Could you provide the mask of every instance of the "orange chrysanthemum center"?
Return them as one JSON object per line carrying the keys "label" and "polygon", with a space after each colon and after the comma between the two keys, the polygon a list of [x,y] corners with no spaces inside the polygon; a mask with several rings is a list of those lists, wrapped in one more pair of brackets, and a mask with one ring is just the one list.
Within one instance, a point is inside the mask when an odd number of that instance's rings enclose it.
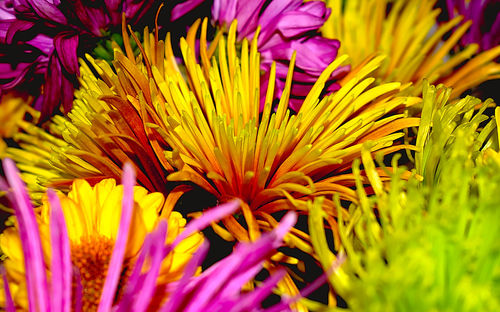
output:
{"label": "orange chrysanthemum center", "polygon": [[71,244],[71,256],[73,265],[79,269],[80,275],[80,281],[82,288],[82,311],[97,311],[102,291],[105,281],[114,245],[114,241],[102,235],[93,235],[93,236],[82,238],[80,244]]}

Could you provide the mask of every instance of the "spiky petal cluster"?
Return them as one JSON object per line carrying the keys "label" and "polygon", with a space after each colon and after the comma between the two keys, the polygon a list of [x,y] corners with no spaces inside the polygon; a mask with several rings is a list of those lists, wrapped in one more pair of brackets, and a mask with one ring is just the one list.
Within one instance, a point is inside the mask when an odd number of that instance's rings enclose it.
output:
{"label": "spiky petal cluster", "polygon": [[[499,309],[500,301],[496,294],[500,288],[498,273],[500,269],[498,242],[500,232],[497,224],[500,217],[497,194],[500,190],[498,140],[498,120],[500,112],[497,108],[495,120],[491,120],[484,128],[477,127],[489,118],[473,108],[481,101],[470,97],[462,99],[457,103],[447,103],[451,90],[442,87],[426,86],[424,90],[424,111],[419,133],[419,145],[422,149],[417,152],[417,172],[424,175],[423,180],[413,178],[407,181],[401,179],[402,169],[395,170],[389,183],[384,183],[374,169],[375,165],[366,147],[362,152],[362,163],[375,193],[374,197],[369,198],[364,190],[358,162],[353,166],[353,173],[358,176],[357,191],[360,201],[349,208],[356,217],[348,220],[339,218],[340,253],[347,253],[346,263],[329,278],[334,291],[342,297],[353,311],[367,311],[398,310],[413,311],[444,309],[467,311]],[[328,268],[335,256],[328,247],[324,228],[315,226],[323,223],[324,214],[321,201],[309,202],[310,216],[309,222],[313,245],[324,267]],[[399,161],[394,157],[393,166]]]}
{"label": "spiky petal cluster", "polygon": [[[376,58],[347,77],[343,87],[333,95],[320,99],[320,95],[330,74],[346,60],[346,56],[338,57],[319,78],[296,115],[287,110],[293,65],[289,71],[287,83],[275,112],[272,112],[275,66],[271,67],[271,78],[267,87],[264,111],[260,114],[256,107],[260,91],[258,66],[257,39],[253,40],[251,48],[244,39],[241,50],[235,48],[235,31],[234,24],[226,45],[224,38],[219,41],[217,58],[210,62],[202,60],[207,51],[200,50],[203,66],[194,63],[194,48],[182,40],[181,47],[185,61],[190,91],[185,82],[175,77],[167,77],[165,82],[171,87],[163,93],[166,98],[172,99],[174,109],[167,110],[164,122],[166,129],[163,135],[173,151],[166,155],[179,171],[169,175],[168,180],[191,181],[201,186],[216,196],[222,203],[235,197],[243,200],[242,210],[248,229],[244,229],[234,217],[225,218],[223,222],[230,234],[226,232],[225,237],[233,236],[239,240],[256,239],[261,229],[272,228],[275,221],[271,214],[281,210],[297,209],[305,211],[305,202],[312,197],[340,193],[343,199],[355,200],[351,188],[354,182],[352,175],[347,172],[353,159],[359,156],[363,141],[373,141],[373,150],[388,153],[404,146],[391,146],[402,134],[396,132],[403,128],[418,124],[418,119],[406,118],[402,115],[385,115],[397,107],[410,106],[419,102],[418,98],[393,96],[400,88],[400,83],[392,83],[370,88],[375,79],[368,77],[380,64],[382,57]],[[331,216],[337,213],[332,202],[328,200],[327,209]],[[299,236],[307,240],[307,235],[297,232]]]}
{"label": "spiky petal cluster", "polygon": [[367,58],[379,53],[388,56],[375,75],[381,82],[398,81],[403,84],[411,82],[413,86],[405,91],[410,94],[421,95],[423,80],[427,79],[431,84],[443,84],[453,88],[451,97],[456,98],[465,91],[485,81],[498,78],[500,73],[500,65],[494,62],[500,55],[500,45],[476,55],[479,46],[472,44],[456,54],[451,53],[471,25],[471,21],[465,22],[454,30],[449,38],[443,39],[447,33],[458,25],[463,18],[458,16],[448,22],[436,27],[439,9],[434,9],[435,0],[359,1],[360,0],[348,1],[342,6],[343,0],[329,0],[326,5],[332,9],[332,14],[322,29],[324,35],[329,38],[335,38],[343,42],[339,53],[346,53],[352,57],[352,65],[356,66],[363,63]]}

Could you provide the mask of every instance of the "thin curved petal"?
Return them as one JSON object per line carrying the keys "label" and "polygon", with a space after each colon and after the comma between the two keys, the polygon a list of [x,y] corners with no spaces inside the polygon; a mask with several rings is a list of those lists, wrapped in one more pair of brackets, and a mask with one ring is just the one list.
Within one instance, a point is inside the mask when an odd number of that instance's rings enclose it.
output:
{"label": "thin curved petal", "polygon": [[77,35],[69,33],[62,33],[57,35],[54,39],[54,44],[60,60],[63,67],[72,75],[79,75],[79,68],[77,56],[77,49],[79,40]]}
{"label": "thin curved petal", "polygon": [[27,287],[29,302],[29,309],[32,311],[48,311],[49,305],[47,280],[46,279],[44,261],[37,221],[30,200],[26,191],[26,186],[19,176],[19,172],[14,163],[11,159],[7,158],[2,161],[6,177],[10,187],[10,192],[8,196],[14,207],[17,220],[19,224],[19,230],[24,254],[26,274]]}
{"label": "thin curved petal", "polygon": [[171,16],[171,20],[173,21],[181,17],[195,8],[200,5],[203,1],[204,0],[188,0],[184,2],[177,5],[172,9]]}
{"label": "thin curved petal", "polygon": [[53,190],[49,189],[47,192],[51,208],[50,213],[50,229],[52,253],[51,274],[51,310],[67,312],[71,311],[71,307],[72,299],[71,295],[72,283],[72,274],[71,253],[66,224],[65,221],[59,198]]}
{"label": "thin curved petal", "polygon": [[135,175],[133,167],[130,163],[125,163],[123,170],[123,176],[122,180],[123,188],[122,213],[118,233],[111,258],[107,275],[98,309],[98,312],[105,312],[110,311],[116,292],[122,269],[123,260],[125,255],[126,248],[134,206],[133,189],[135,182]]}

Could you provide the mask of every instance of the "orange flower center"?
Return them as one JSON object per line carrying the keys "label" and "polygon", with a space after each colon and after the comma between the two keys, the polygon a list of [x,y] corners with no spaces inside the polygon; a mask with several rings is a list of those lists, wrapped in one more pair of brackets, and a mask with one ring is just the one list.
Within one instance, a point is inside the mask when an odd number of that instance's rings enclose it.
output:
{"label": "orange flower center", "polygon": [[82,288],[82,311],[97,311],[102,291],[105,281],[114,245],[114,241],[101,235],[94,235],[89,237],[81,238],[80,243],[71,245],[71,256],[73,264],[79,269]]}

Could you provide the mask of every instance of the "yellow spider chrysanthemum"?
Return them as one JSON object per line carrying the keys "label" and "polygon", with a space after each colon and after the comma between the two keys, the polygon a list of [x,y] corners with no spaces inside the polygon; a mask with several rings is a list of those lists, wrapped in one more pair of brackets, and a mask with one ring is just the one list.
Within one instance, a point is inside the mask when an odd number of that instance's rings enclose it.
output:
{"label": "yellow spider chrysanthemum", "polygon": [[437,25],[438,9],[434,9],[435,0],[379,0],[362,1],[358,0],[343,1],[339,0],[328,0],[327,5],[332,9],[332,13],[322,29],[324,37],[339,39],[342,43],[338,53],[347,53],[352,59],[353,67],[357,66],[373,55],[382,54],[388,56],[374,75],[382,82],[397,81],[403,83],[411,82],[415,85],[407,91],[414,95],[421,95],[423,78],[434,84],[442,83],[453,88],[452,98],[456,98],[464,91],[485,81],[500,78],[500,65],[494,61],[500,56],[500,45],[476,55],[479,47],[475,44],[468,45],[463,51],[450,55],[457,43],[470,26],[471,22],[467,22],[457,28],[448,39],[442,39],[444,35],[458,25],[463,18],[460,16],[442,25]]}
{"label": "yellow spider chrysanthemum", "polygon": [[[83,311],[92,311],[97,309],[117,234],[120,221],[123,186],[115,184],[115,179],[105,179],[92,187],[84,180],[75,180],[68,195],[59,195],[66,223],[71,249],[71,261],[81,278]],[[134,190],[134,199],[135,205],[129,238],[125,255],[124,268],[121,279],[124,283],[140,250],[146,235],[154,230],[159,221],[163,219],[168,220],[168,236],[165,243],[172,243],[185,226],[186,220],[177,212],[172,212],[165,208],[166,203],[163,195],[159,193],[149,193],[146,189],[136,186]],[[0,245],[5,257],[4,264],[15,304],[24,311],[28,307],[24,266],[24,260],[20,236],[16,225],[6,229],[0,236]],[[158,280],[162,284],[177,280],[182,276],[184,267],[203,240],[202,233],[196,233],[183,240],[163,262]],[[51,260],[49,213],[51,208],[45,197],[43,203],[38,209],[37,217],[47,270],[50,266]],[[3,302],[3,291],[1,297]]]}
{"label": "yellow spider chrysanthemum", "polygon": [[[287,106],[292,74],[290,69],[287,85],[274,114],[272,108],[274,72],[273,68],[263,113],[259,115],[259,59],[255,38],[251,46],[244,40],[240,51],[235,48],[235,24],[232,25],[227,40],[220,38],[217,47],[218,55],[209,62],[204,49],[200,50],[203,65],[196,64],[194,53],[194,40],[190,41],[197,28],[191,28],[187,41],[180,41],[186,67],[188,84],[179,76],[166,78],[164,83],[170,87],[161,90],[171,104],[162,116],[167,116],[157,127],[166,129],[161,133],[173,150],[166,156],[178,171],[169,175],[168,180],[196,182],[223,202],[236,198],[243,200],[242,210],[247,229],[233,216],[222,220],[228,232],[221,228],[215,229],[228,239],[253,240],[259,236],[260,231],[272,228],[276,221],[271,214],[279,211],[293,209],[306,212],[306,201],[312,197],[339,193],[342,199],[356,200],[351,187],[355,179],[348,171],[354,158],[359,157],[363,141],[373,141],[372,150],[387,154],[406,146],[392,146],[394,141],[402,137],[398,130],[418,124],[418,118],[407,118],[401,114],[390,114],[394,109],[419,103],[419,98],[394,96],[400,89],[400,83],[390,83],[370,88],[375,79],[370,77],[370,73],[379,67],[383,57],[373,59],[348,80],[338,92],[320,100],[319,96],[330,73],[343,63],[348,57],[339,57],[322,75],[296,115],[292,115]],[[299,231],[291,230],[297,237],[287,236],[288,242],[309,251],[307,235]],[[325,208],[331,217],[337,214],[332,201],[326,201]]]}

